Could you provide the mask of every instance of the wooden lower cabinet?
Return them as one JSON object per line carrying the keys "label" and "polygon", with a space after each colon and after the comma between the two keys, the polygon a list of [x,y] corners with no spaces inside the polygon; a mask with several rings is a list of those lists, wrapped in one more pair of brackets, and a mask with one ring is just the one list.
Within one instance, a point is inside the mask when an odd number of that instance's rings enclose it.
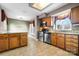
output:
{"label": "wooden lower cabinet", "polygon": [[25,33],[14,33],[6,34],[8,33],[4,34],[0,34],[0,52],[2,52],[6,50],[12,49],[23,46],[27,45],[27,43],[28,37],[27,39],[28,36],[27,35],[29,34]]}
{"label": "wooden lower cabinet", "polygon": [[71,34],[58,33],[52,33],[51,36],[52,45],[54,45],[61,48],[66,49],[64,50],[74,53],[72,54],[76,54],[79,55],[79,42],[78,38],[79,40],[79,35]]}
{"label": "wooden lower cabinet", "polygon": [[28,36],[27,38],[27,33],[23,33],[21,34],[20,45],[23,46],[27,45],[27,40]]}
{"label": "wooden lower cabinet", "polygon": [[66,50],[71,52],[75,54],[78,54],[78,35],[66,35]]}
{"label": "wooden lower cabinet", "polygon": [[51,42],[52,40],[51,44],[56,46],[57,44],[57,40],[56,33],[52,33],[51,36]]}
{"label": "wooden lower cabinet", "polygon": [[[5,50],[8,50],[8,38],[7,35],[0,36],[0,52],[5,51]],[[2,35],[2,34],[1,34]]]}
{"label": "wooden lower cabinet", "polygon": [[19,35],[17,34],[10,34],[9,37],[9,45],[10,49],[16,48],[19,47]]}
{"label": "wooden lower cabinet", "polygon": [[64,42],[65,44],[64,34],[58,33],[57,36],[57,46],[64,49],[65,47]]}

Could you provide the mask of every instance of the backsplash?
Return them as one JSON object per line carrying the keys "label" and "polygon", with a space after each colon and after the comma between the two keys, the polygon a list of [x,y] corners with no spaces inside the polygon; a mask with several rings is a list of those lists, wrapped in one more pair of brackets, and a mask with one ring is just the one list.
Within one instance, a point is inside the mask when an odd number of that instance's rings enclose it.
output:
{"label": "backsplash", "polygon": [[77,25],[73,25],[72,28],[73,31],[78,31],[79,33],[79,24]]}

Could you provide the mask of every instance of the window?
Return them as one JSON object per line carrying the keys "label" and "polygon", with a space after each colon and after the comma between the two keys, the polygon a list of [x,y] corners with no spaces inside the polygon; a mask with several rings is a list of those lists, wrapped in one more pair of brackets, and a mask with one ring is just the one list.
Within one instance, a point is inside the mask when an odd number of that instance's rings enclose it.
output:
{"label": "window", "polygon": [[61,20],[57,20],[55,24],[54,25],[54,29],[59,30],[72,30],[72,24],[69,18],[69,17],[66,18]]}

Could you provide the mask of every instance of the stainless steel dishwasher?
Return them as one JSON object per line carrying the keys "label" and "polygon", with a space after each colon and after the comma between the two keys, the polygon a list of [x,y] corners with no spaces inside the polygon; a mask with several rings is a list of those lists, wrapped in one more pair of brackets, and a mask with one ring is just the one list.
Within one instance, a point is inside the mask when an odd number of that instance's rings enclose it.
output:
{"label": "stainless steel dishwasher", "polygon": [[51,33],[44,33],[44,42],[50,44],[51,44]]}

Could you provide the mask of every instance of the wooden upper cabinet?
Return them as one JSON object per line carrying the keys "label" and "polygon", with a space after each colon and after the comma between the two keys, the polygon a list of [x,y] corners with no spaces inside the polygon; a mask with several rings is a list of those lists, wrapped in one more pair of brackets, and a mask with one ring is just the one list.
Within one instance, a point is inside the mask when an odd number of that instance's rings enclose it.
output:
{"label": "wooden upper cabinet", "polygon": [[44,18],[41,20],[47,22],[47,26],[51,26],[51,17],[47,17],[45,18]]}
{"label": "wooden upper cabinet", "polygon": [[19,35],[17,34],[9,34],[9,41],[10,49],[14,48],[19,47]]}
{"label": "wooden upper cabinet", "polygon": [[79,23],[79,6],[72,8],[71,11],[71,22],[74,23]]}
{"label": "wooden upper cabinet", "polygon": [[1,34],[0,37],[0,52],[7,50],[8,50],[8,35],[6,34]]}

